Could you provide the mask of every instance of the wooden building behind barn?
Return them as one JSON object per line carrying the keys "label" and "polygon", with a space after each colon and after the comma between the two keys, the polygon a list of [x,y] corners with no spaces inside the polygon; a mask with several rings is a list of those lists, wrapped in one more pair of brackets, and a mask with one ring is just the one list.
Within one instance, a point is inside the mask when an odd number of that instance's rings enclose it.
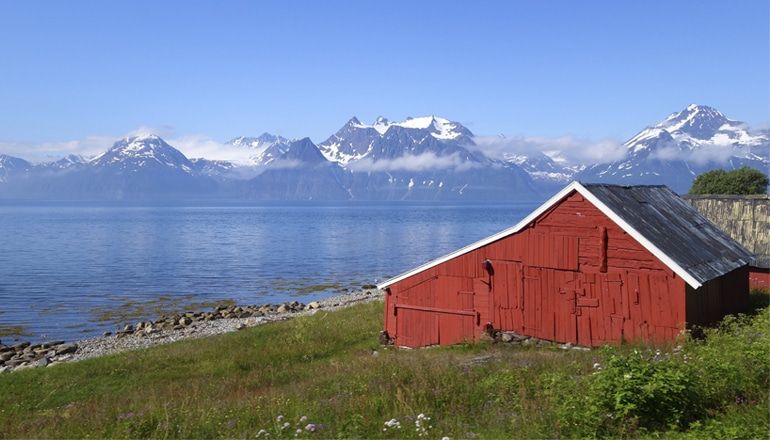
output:
{"label": "wooden building behind barn", "polygon": [[673,340],[688,324],[710,324],[727,314],[743,311],[748,302],[748,264],[754,256],[665,186],[624,186],[573,182],[513,227],[411,270],[377,286],[385,291],[385,334],[398,346],[417,347],[477,340],[486,330],[510,331],[547,340],[591,346],[628,341],[664,342]]}

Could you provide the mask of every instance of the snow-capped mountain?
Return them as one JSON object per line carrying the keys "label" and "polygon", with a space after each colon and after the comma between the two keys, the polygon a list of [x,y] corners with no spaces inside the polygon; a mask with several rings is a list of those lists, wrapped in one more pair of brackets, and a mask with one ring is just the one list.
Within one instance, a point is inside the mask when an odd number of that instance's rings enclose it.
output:
{"label": "snow-capped mountain", "polygon": [[193,165],[187,157],[178,150],[172,147],[159,137],[152,134],[128,137],[117,142],[103,154],[97,156],[90,161],[90,165],[95,168],[107,168],[116,169],[126,172],[136,172],[142,169],[168,169],[181,171],[189,174],[193,174]]}
{"label": "snow-capped mountain", "polygon": [[624,159],[604,164],[593,164],[577,175],[579,180],[631,184],[665,184],[679,192],[687,192],[695,176],[709,169],[725,166],[734,168],[746,165],[763,170],[768,168],[769,160],[770,138],[766,133],[752,132],[742,122],[731,120],[714,108],[693,104],[679,112],[673,113],[659,123],[642,130],[625,143],[627,153]]}
{"label": "snow-capped mountain", "polygon": [[[441,156],[461,153],[464,159],[471,159],[474,155],[464,148],[456,148],[460,146],[473,145],[473,134],[459,123],[435,116],[409,118],[401,122],[391,122],[380,115],[372,125],[363,124],[355,117],[351,118],[340,130],[318,146],[327,159],[344,165],[364,159],[375,160],[392,159],[407,155],[418,155],[428,152]],[[473,159],[478,160],[483,158],[480,156]]]}
{"label": "snow-capped mountain", "polygon": [[3,188],[3,196],[17,198],[35,198],[81,200],[146,200],[186,198],[191,196],[202,197],[213,193],[218,189],[215,181],[207,176],[196,172],[194,165],[186,156],[156,135],[144,135],[125,138],[116,142],[108,150],[88,161],[70,156],[58,161],[40,164],[31,167],[27,173],[30,178],[10,180]]}
{"label": "snow-capped mountain", "polygon": [[395,123],[381,116],[369,125],[354,117],[319,146],[307,138],[292,140],[266,133],[256,137],[239,137],[228,142],[233,146],[246,148],[253,152],[251,165],[202,158],[190,159],[156,135],[131,136],[117,141],[102,154],[91,159],[71,155],[56,161],[37,164],[18,158],[0,154],[0,198],[84,199],[97,200],[166,200],[215,198],[274,200],[375,200],[511,201],[543,198],[572,179],[630,184],[665,184],[680,192],[687,191],[696,175],[709,169],[747,165],[766,171],[770,162],[770,132],[754,131],[709,106],[690,106],[639,132],[625,143],[626,156],[622,160],[601,164],[571,164],[557,148],[525,153],[511,151],[490,157],[481,152],[484,146],[463,124],[435,116],[416,117]]}
{"label": "snow-capped mountain", "polygon": [[364,124],[357,118],[353,117],[337,132],[319,145],[320,150],[328,160],[338,163],[352,172],[352,182],[349,189],[354,198],[369,200],[489,200],[496,197],[525,199],[539,197],[530,177],[517,165],[490,158],[479,152],[475,145],[473,133],[460,123],[436,116],[413,117],[400,122],[392,122],[380,116],[371,124]]}
{"label": "snow-capped mountain", "polygon": [[569,182],[576,171],[566,166],[561,165],[544,153],[525,154],[509,153],[504,153],[503,157],[508,162],[517,165],[526,171],[534,180],[543,182],[561,184]]}
{"label": "snow-capped mountain", "polygon": [[82,156],[73,154],[70,154],[58,160],[45,163],[39,165],[53,171],[67,170],[80,167],[85,165],[88,161]]}
{"label": "snow-capped mountain", "polygon": [[4,154],[0,154],[0,183],[3,183],[28,173],[33,168],[32,164],[22,159]]}
{"label": "snow-capped mountain", "polygon": [[353,198],[350,191],[350,173],[339,164],[326,159],[315,144],[308,137],[285,144],[274,144],[262,153],[263,160],[260,173],[252,179],[244,183],[244,194],[246,198],[265,200],[348,200]]}
{"label": "snow-capped mountain", "polygon": [[266,132],[257,137],[249,137],[241,136],[228,141],[228,144],[239,147],[246,148],[253,151],[253,154],[250,156],[254,165],[259,166],[268,164],[284,153],[287,147],[292,141],[284,137],[270,134]]}

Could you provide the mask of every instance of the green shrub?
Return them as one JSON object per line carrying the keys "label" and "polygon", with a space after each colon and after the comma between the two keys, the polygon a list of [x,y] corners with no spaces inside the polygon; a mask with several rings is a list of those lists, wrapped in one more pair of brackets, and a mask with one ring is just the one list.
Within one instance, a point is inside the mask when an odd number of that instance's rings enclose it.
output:
{"label": "green shrub", "polygon": [[696,177],[690,190],[689,193],[694,195],[703,194],[734,194],[738,195],[767,194],[767,188],[770,183],[768,176],[758,170],[748,167],[741,167],[741,168],[729,171],[719,169],[706,172]]}
{"label": "green shrub", "polygon": [[611,431],[616,426],[636,426],[649,430],[673,427],[682,427],[704,414],[700,393],[694,373],[690,367],[678,359],[662,355],[658,351],[654,355],[636,350],[626,355],[610,354],[601,370],[595,374],[589,390],[590,410],[607,415],[604,422]]}

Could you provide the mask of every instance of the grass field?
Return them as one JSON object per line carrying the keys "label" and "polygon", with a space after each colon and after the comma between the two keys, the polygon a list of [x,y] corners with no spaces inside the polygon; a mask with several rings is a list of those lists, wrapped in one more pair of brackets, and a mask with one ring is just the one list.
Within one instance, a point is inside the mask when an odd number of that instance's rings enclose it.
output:
{"label": "grass field", "polygon": [[[685,340],[679,348],[627,346],[589,351],[484,344],[416,350],[381,349],[376,336],[382,325],[382,303],[376,302],[222,335],[42,369],[27,370],[0,376],[0,438],[122,437],[333,438],[475,438],[632,437],[664,435],[670,437],[766,437],[770,429],[768,394],[770,383],[770,311],[766,308],[751,316],[727,319],[720,328],[706,331],[706,340]],[[755,294],[754,299],[766,303],[767,295]]]}

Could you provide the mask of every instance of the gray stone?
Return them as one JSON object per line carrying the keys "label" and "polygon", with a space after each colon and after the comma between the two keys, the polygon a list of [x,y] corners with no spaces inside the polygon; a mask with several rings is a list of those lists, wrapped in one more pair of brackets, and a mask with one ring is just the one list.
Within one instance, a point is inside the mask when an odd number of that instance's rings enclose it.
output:
{"label": "gray stone", "polygon": [[314,301],[307,304],[307,308],[312,310],[313,309],[317,309],[321,308],[320,302]]}
{"label": "gray stone", "polygon": [[64,354],[74,353],[78,350],[78,345],[74,343],[67,343],[69,344],[64,344],[56,348],[56,356]]}
{"label": "gray stone", "polygon": [[6,366],[0,366],[0,374],[12,371],[10,367]]}
{"label": "gray stone", "polygon": [[177,323],[182,326],[186,326],[192,323],[192,320],[189,318],[187,317],[183,317],[179,319]]}
{"label": "gray stone", "polygon": [[50,358],[44,357],[30,363],[31,367],[43,367],[47,366],[50,362]]}
{"label": "gray stone", "polygon": [[23,343],[19,343],[12,346],[10,347],[15,351],[21,351],[30,346],[30,343],[28,342],[21,342]]}
{"label": "gray stone", "polygon": [[14,368],[25,363],[26,362],[22,359],[18,358],[14,358],[5,362],[5,366]]}
{"label": "gray stone", "polygon": [[133,333],[134,331],[134,327],[131,325],[129,324],[125,326],[123,330],[123,333]]}
{"label": "gray stone", "polygon": [[502,342],[507,342],[505,343],[511,342],[515,339],[514,338],[512,334],[508,333],[503,333],[502,332],[501,337]]}
{"label": "gray stone", "polygon": [[281,304],[277,309],[277,313],[285,313],[290,311],[291,310],[289,306],[285,304]]}
{"label": "gray stone", "polygon": [[236,327],[236,330],[242,330],[247,328],[246,324],[242,323],[238,323]]}

